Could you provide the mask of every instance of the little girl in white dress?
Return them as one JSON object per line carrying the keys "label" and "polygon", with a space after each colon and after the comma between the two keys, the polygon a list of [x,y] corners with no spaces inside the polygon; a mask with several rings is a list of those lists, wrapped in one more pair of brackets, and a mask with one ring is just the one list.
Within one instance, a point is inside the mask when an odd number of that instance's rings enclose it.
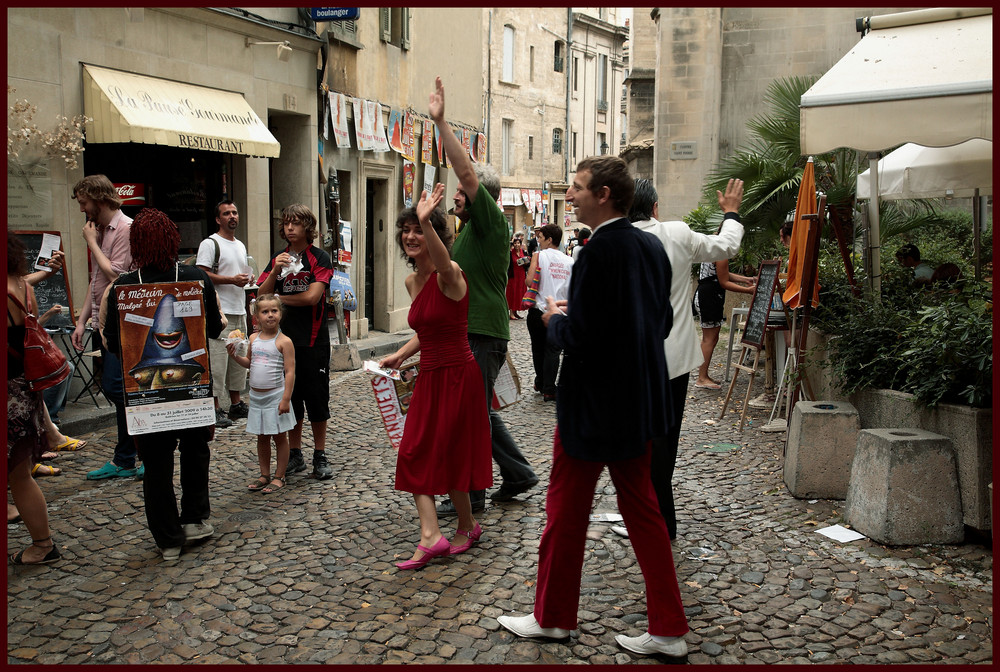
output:
{"label": "little girl in white dress", "polygon": [[[260,327],[261,332],[251,335],[246,357],[236,354],[236,343],[227,343],[228,354],[240,365],[249,369],[250,401],[246,432],[256,435],[260,476],[248,486],[248,490],[270,494],[284,487],[286,469],[289,457],[289,446],[286,432],[295,426],[295,415],[291,412],[290,403],[295,375],[294,347],[290,339],[280,332],[279,325],[284,307],[274,294],[263,294],[258,296],[251,309]],[[276,464],[273,480],[270,474],[270,452],[272,436],[276,447]]]}

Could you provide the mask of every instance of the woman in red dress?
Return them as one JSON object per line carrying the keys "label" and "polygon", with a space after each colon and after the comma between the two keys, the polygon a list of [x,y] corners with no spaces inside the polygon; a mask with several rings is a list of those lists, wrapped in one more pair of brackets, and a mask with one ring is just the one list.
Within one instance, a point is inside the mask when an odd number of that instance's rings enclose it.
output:
{"label": "woman in red dress", "polygon": [[516,312],[521,309],[522,299],[526,291],[526,271],[530,258],[523,249],[521,236],[517,235],[511,241],[511,260],[508,270],[508,279],[506,289],[506,296],[509,309],[509,319],[522,319]]}
{"label": "woman in red dress", "polygon": [[[413,493],[420,521],[420,541],[411,559],[397,564],[400,569],[418,569],[435,557],[466,552],[483,532],[473,516],[469,492],[492,486],[492,468],[490,427],[481,372],[472,354],[467,337],[468,286],[460,266],[449,258],[449,246],[452,237],[443,212],[436,208],[444,194],[444,185],[439,183],[430,196],[423,192],[416,207],[405,209],[397,218],[397,240],[409,264],[416,270],[404,280],[412,301],[407,320],[416,333],[421,355],[420,368],[412,395],[397,459],[395,488]],[[458,529],[451,543],[441,534],[433,496],[439,494],[449,494],[458,514]],[[382,367],[399,368],[404,359],[398,352],[380,361]]]}

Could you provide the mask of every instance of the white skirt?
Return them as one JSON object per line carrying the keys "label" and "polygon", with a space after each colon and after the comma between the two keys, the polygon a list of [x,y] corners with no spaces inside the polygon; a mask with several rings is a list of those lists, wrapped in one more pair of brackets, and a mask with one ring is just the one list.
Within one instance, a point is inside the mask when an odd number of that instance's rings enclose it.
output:
{"label": "white skirt", "polygon": [[279,414],[278,407],[285,388],[279,387],[267,392],[260,392],[250,388],[250,399],[246,430],[249,434],[260,435],[275,435],[293,429],[296,423],[295,416],[291,410],[287,413]]}

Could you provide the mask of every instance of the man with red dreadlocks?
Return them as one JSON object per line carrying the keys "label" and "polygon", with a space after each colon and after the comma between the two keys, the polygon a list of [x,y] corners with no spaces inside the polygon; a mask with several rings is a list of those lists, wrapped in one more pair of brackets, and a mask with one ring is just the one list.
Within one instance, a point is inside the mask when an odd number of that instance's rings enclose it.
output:
{"label": "man with red dreadlocks", "polygon": [[[183,544],[211,536],[215,531],[207,520],[210,514],[208,482],[210,455],[208,442],[214,435],[214,422],[207,425],[180,430],[142,434],[137,442],[146,470],[143,486],[144,502],[148,525],[165,561],[178,560]],[[103,337],[108,350],[121,354],[116,286],[175,281],[200,281],[204,283],[203,297],[207,338],[217,338],[225,325],[214,286],[204,271],[196,266],[178,264],[177,259],[180,237],[177,226],[162,211],[144,207],[132,222],[130,243],[131,255],[138,270],[120,276],[111,287],[102,306]],[[180,443],[181,510],[179,514],[173,484],[174,461],[173,452]]]}

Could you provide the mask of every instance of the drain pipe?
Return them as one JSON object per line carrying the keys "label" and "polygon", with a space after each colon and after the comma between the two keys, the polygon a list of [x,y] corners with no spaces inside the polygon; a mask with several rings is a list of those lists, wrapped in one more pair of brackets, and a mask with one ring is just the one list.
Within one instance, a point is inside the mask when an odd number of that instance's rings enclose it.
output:
{"label": "drain pipe", "polygon": [[[492,95],[492,76],[491,72],[492,66],[492,10],[489,10],[488,17],[488,32],[487,49],[488,53],[487,64],[486,114],[485,127],[488,149],[493,147],[491,136],[491,117]],[[491,163],[489,160],[489,150],[487,153],[487,163]]]}
{"label": "drain pipe", "polygon": [[571,156],[570,152],[572,135],[571,130],[571,96],[573,59],[571,55],[572,43],[573,21],[573,12],[572,8],[567,8],[566,67],[566,117],[564,146],[565,158],[565,172],[563,182],[568,184],[571,170]]}

